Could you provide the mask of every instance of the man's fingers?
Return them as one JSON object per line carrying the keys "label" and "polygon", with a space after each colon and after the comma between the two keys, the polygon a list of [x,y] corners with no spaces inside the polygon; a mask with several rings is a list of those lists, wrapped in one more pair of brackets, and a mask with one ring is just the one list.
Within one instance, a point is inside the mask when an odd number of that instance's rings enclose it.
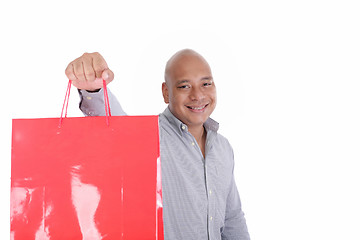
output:
{"label": "man's fingers", "polygon": [[105,80],[107,84],[111,82],[114,78],[114,73],[109,69],[105,69],[107,70],[104,70],[101,76],[103,80],[104,79]]}
{"label": "man's fingers", "polygon": [[81,60],[77,60],[73,62],[73,65],[74,73],[78,81],[86,81],[85,75],[84,73],[83,62]]}
{"label": "man's fingers", "polygon": [[85,79],[86,81],[91,82],[95,81],[96,75],[95,77],[95,72],[93,66],[93,58],[87,54],[87,55],[84,54],[82,59],[82,63]]}
{"label": "man's fingers", "polygon": [[101,78],[104,71],[104,70],[108,69],[108,66],[106,62],[103,57],[99,53],[95,52],[96,53],[92,53],[93,59],[92,65],[95,72],[96,78]]}
{"label": "man's fingers", "polygon": [[65,73],[68,79],[74,81],[77,79],[74,73],[73,67],[72,63],[70,63],[65,70]]}
{"label": "man's fingers", "polygon": [[106,62],[102,56],[96,52],[94,53],[85,53],[80,57],[76,59],[67,66],[65,73],[70,80],[72,80],[73,85],[79,89],[94,90],[101,88],[102,86],[103,79],[108,83],[114,79],[114,75],[112,71],[108,67]]}

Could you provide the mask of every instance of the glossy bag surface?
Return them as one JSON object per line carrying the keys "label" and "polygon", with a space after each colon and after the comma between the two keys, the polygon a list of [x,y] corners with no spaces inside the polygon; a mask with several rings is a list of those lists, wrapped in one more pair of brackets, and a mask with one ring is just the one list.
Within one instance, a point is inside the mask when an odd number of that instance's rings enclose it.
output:
{"label": "glossy bag surface", "polygon": [[95,117],[65,118],[59,128],[59,118],[39,119],[14,119],[12,137],[11,204],[11,238],[15,240],[32,239],[50,240],[67,239],[86,239],[90,240],[111,239],[163,239],[159,141],[158,116],[122,116],[124,117],[110,117],[108,126],[105,122],[105,117]]}

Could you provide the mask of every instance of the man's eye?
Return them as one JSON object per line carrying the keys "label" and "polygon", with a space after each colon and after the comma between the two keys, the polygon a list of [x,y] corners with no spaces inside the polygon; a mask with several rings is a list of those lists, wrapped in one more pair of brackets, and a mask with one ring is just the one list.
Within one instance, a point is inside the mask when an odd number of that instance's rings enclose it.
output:
{"label": "man's eye", "polygon": [[189,86],[185,85],[177,87],[180,89],[184,89],[189,88]]}
{"label": "man's eye", "polygon": [[211,86],[213,84],[211,83],[204,83],[203,86]]}

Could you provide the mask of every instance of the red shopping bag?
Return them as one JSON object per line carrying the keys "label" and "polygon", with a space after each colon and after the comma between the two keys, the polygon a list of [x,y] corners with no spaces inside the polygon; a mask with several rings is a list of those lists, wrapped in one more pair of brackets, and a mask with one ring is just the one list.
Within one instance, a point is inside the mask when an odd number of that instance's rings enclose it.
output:
{"label": "red shopping bag", "polygon": [[104,117],[57,118],[37,119],[14,119],[12,137],[11,190],[11,238],[15,240],[39,239],[43,240],[86,239],[92,240],[103,239],[163,239],[159,145],[158,116],[122,117]]}

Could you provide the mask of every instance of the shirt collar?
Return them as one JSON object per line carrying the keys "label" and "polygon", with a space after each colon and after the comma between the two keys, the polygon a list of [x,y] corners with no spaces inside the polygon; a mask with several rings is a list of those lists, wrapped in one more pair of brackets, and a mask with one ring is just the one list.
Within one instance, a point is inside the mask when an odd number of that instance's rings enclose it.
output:
{"label": "shirt collar", "polygon": [[[176,130],[181,136],[183,132],[184,131],[188,131],[188,126],[175,117],[170,110],[168,106],[163,113],[163,115],[167,118],[169,122]],[[208,118],[206,122],[205,121],[204,126],[207,132],[211,131],[216,132],[218,131],[219,127],[219,123],[214,120],[210,118]]]}

